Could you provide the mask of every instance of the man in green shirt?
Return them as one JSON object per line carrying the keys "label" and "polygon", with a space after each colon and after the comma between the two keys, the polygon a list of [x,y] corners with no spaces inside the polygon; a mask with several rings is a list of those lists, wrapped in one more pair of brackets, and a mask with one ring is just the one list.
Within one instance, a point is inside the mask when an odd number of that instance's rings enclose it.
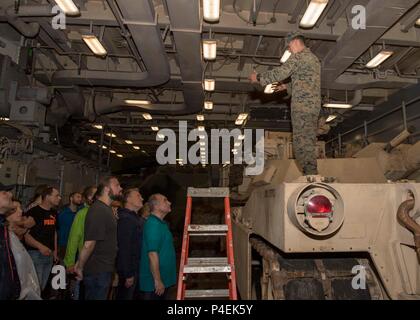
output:
{"label": "man in green shirt", "polygon": [[144,225],[142,246],[140,262],[140,290],[142,291],[144,300],[164,300],[167,298],[168,288],[176,284],[176,258],[172,235],[167,224],[163,219],[171,210],[171,204],[166,197],[160,194],[155,194],[150,197],[148,202],[151,210],[151,214]]}
{"label": "man in green shirt", "polygon": [[[66,253],[64,259],[64,264],[67,269],[68,273],[74,273],[74,267],[76,260],[77,255],[81,252],[84,242],[84,228],[86,216],[90,205],[94,202],[95,195],[97,188],[92,186],[84,189],[83,196],[85,200],[85,206],[77,212],[71,227],[67,244]],[[79,300],[80,281],[76,280],[74,283],[70,283],[71,291],[72,296],[74,300]]]}

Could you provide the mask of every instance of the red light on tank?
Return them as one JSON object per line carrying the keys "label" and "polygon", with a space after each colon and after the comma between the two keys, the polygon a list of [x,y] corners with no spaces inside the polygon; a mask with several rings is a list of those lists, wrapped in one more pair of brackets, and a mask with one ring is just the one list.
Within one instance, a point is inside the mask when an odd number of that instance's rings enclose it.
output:
{"label": "red light on tank", "polygon": [[332,204],[330,200],[326,197],[321,195],[317,195],[319,196],[315,196],[310,199],[306,206],[306,212],[312,214],[317,215],[321,215],[327,214],[332,212]]}

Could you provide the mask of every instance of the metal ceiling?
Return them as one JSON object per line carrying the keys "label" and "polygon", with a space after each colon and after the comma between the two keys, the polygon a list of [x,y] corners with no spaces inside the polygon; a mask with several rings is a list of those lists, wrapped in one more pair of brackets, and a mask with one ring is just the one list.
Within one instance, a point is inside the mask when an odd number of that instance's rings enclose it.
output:
{"label": "metal ceiling", "polygon": [[[284,37],[290,31],[299,30],[308,38],[308,45],[323,63],[323,97],[331,100],[342,101],[360,98],[356,107],[346,113],[346,118],[359,118],[374,110],[393,93],[418,82],[420,62],[420,29],[414,24],[419,15],[419,0],[332,0],[313,29],[299,29],[299,21],[307,6],[306,0],[256,0],[256,12],[252,12],[253,0],[222,0],[220,22],[208,24],[202,20],[199,0],[106,0],[102,1],[82,0],[74,1],[82,11],[80,17],[66,17],[66,29],[53,30],[49,13],[54,0],[22,0],[17,14],[13,9],[14,0],[3,0],[0,5],[0,40],[34,48],[35,56],[33,72],[30,79],[32,85],[55,88],[55,97],[48,111],[47,121],[64,127],[60,131],[77,126],[79,140],[66,144],[76,150],[81,148],[97,153],[97,147],[85,143],[90,138],[100,139],[101,132],[92,127],[92,123],[102,123],[118,136],[110,144],[127,156],[136,156],[143,150],[153,156],[156,143],[151,126],[176,127],[179,120],[188,120],[191,127],[196,127],[195,113],[204,113],[206,128],[235,127],[234,122],[239,112],[250,111],[250,117],[245,127],[260,127],[272,130],[290,130],[289,97],[283,94],[264,95],[258,87],[249,84],[247,77],[252,70],[263,71],[277,66],[283,53]],[[100,37],[109,54],[104,58],[95,57],[82,41],[81,35],[91,31]],[[367,30],[355,30],[350,27],[352,7],[356,4],[365,4],[367,15]],[[207,63],[201,57],[201,40],[211,37],[217,39],[218,53],[216,61]],[[364,65],[383,47],[396,53],[376,70],[367,70]],[[140,109],[125,106],[123,99],[151,99],[151,106]],[[216,88],[214,93],[203,93],[202,80],[206,77],[216,78]],[[201,110],[205,99],[214,101],[214,109],[210,111]],[[137,151],[124,143],[123,139],[130,139],[142,149]],[[154,120],[146,121],[139,112],[150,112]],[[19,39],[17,31],[26,34],[27,38]],[[4,49],[0,48],[0,54],[12,55]],[[0,105],[0,111],[4,113],[6,108]]]}

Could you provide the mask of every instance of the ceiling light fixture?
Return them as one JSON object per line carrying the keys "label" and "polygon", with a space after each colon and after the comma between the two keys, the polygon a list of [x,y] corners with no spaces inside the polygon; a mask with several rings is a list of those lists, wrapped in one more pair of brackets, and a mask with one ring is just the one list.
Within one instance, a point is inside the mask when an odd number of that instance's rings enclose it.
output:
{"label": "ceiling light fixture", "polygon": [[102,130],[103,128],[103,126],[99,124],[94,124],[91,126],[97,129]]}
{"label": "ceiling light fixture", "polygon": [[270,94],[274,93],[274,88],[273,84],[269,84],[265,87],[264,92],[266,94]]}
{"label": "ceiling light fixture", "polygon": [[159,127],[155,126],[153,126],[150,128],[154,131],[159,131]]}
{"label": "ceiling light fixture", "polygon": [[152,120],[152,116],[148,113],[143,113],[143,115],[144,119],[148,120]]}
{"label": "ceiling light fixture", "polygon": [[89,48],[95,55],[100,56],[102,57],[107,55],[107,51],[106,50],[101,43],[98,38],[94,35],[82,35],[82,38],[83,40]]}
{"label": "ceiling light fixture", "polygon": [[134,146],[132,147],[136,150],[140,150],[140,147],[138,146]]}
{"label": "ceiling light fixture", "polygon": [[116,154],[116,151],[114,150],[110,150],[111,155],[112,154]]}
{"label": "ceiling light fixture", "polygon": [[204,104],[204,108],[207,110],[212,110],[213,108],[213,102],[211,101],[205,101]]}
{"label": "ceiling light fixture", "polygon": [[133,141],[129,140],[125,140],[125,143],[131,145],[133,144]]}
{"label": "ceiling light fixture", "polygon": [[79,15],[79,10],[72,0],[55,0],[56,4],[59,6],[60,10],[64,12],[66,15],[71,16]]}
{"label": "ceiling light fixture", "polygon": [[150,105],[151,103],[150,101],[146,100],[137,100],[129,99],[125,99],[124,101],[126,104],[138,106],[143,105]]}
{"label": "ceiling light fixture", "polygon": [[205,79],[204,83],[204,87],[205,91],[209,91],[210,92],[215,90],[215,80],[213,79]]}
{"label": "ceiling light fixture", "polygon": [[115,134],[111,133],[107,133],[105,134],[109,137],[116,138],[117,136]]}
{"label": "ceiling light fixture", "polygon": [[203,56],[205,60],[214,60],[216,59],[217,51],[217,41],[208,39],[209,40],[203,40]]}
{"label": "ceiling light fixture", "polygon": [[309,5],[306,10],[304,15],[300,22],[300,26],[304,28],[310,28],[314,26],[325,9],[328,3],[328,0],[311,0],[310,4]]}
{"label": "ceiling light fixture", "polygon": [[328,108],[341,109],[348,109],[354,107],[350,104],[342,103],[327,103],[323,105],[324,108]]}
{"label": "ceiling light fixture", "polygon": [[220,12],[220,0],[203,0],[203,17],[205,21],[210,22],[216,22],[219,20]]}
{"label": "ceiling light fixture", "polygon": [[337,117],[337,115],[329,115],[329,116],[326,120],[327,124],[328,123],[336,119]]}
{"label": "ceiling light fixture", "polygon": [[123,158],[123,155],[121,154],[117,154],[117,157],[122,158]]}
{"label": "ceiling light fixture", "polygon": [[388,51],[384,50],[380,52],[372,59],[366,64],[366,68],[370,68],[370,69],[378,67],[381,64],[386,60],[393,55],[394,52],[392,51]]}
{"label": "ceiling light fixture", "polygon": [[204,121],[204,115],[197,115],[197,117],[196,117],[198,121]]}
{"label": "ceiling light fixture", "polygon": [[97,141],[93,139],[89,139],[88,142],[92,144],[96,144],[97,142]]}

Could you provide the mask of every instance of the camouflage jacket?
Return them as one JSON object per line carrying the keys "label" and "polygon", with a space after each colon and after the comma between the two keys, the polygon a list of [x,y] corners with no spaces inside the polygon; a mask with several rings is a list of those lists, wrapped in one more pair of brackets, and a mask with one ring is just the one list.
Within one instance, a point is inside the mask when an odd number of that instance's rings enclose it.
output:
{"label": "camouflage jacket", "polygon": [[309,48],[305,48],[303,51],[296,54],[292,54],[288,60],[281,66],[260,74],[260,84],[263,86],[277,82],[281,82],[291,77],[291,89],[288,85],[288,91],[292,96],[292,105],[303,104],[307,105],[319,110],[321,103],[321,65],[319,59],[311,52]]}

